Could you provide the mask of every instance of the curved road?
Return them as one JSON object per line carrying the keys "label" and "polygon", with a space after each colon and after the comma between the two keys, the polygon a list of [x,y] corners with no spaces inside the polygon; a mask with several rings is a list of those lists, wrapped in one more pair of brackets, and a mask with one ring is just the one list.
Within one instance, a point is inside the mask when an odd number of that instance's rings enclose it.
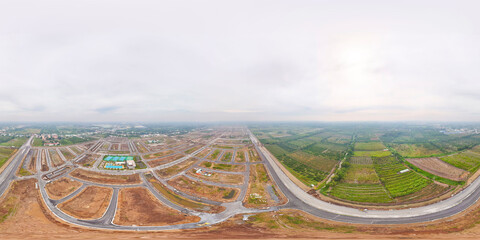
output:
{"label": "curved road", "polygon": [[[302,210],[318,217],[335,221],[366,224],[398,224],[430,221],[454,215],[465,210],[476,202],[480,197],[480,179],[476,179],[471,185],[456,195],[444,201],[418,208],[384,211],[377,210],[361,211],[357,209],[327,203],[312,196],[305,192],[289,179],[277,164],[279,164],[267,150],[263,147],[252,133],[248,131],[250,137],[261,157],[279,188],[290,201],[285,205],[262,210],[256,209],[247,209],[242,206],[241,201],[225,204],[227,210],[218,214],[203,214],[190,211],[191,214],[200,216],[202,220],[198,223],[194,223],[165,226],[138,227],[134,226],[119,226],[112,223],[116,208],[118,186],[114,186],[114,192],[111,203],[104,216],[98,220],[84,221],[76,219],[62,212],[54,206],[60,202],[49,200],[44,188],[46,182],[40,179],[40,174],[37,175],[41,194],[48,208],[58,217],[70,223],[95,228],[131,230],[160,230],[193,228],[198,227],[207,222],[211,224],[222,222],[237,214],[254,213],[277,210],[284,208],[290,208]],[[0,175],[0,197],[4,193],[10,184],[15,178],[15,174],[23,159],[30,151],[32,138],[30,138],[19,150],[13,160]],[[171,203],[164,198],[159,199],[170,207]],[[147,182],[146,187],[152,187]],[[90,184],[85,181],[84,186]],[[75,195],[71,194],[67,199]]]}

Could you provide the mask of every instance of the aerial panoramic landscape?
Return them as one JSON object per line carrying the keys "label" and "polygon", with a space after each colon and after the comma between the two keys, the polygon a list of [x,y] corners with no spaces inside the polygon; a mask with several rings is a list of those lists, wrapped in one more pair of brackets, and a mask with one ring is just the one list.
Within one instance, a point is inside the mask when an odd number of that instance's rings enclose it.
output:
{"label": "aerial panoramic landscape", "polygon": [[479,1],[326,1],[262,1],[154,1],[0,0],[0,239],[412,239],[480,239],[480,62]]}

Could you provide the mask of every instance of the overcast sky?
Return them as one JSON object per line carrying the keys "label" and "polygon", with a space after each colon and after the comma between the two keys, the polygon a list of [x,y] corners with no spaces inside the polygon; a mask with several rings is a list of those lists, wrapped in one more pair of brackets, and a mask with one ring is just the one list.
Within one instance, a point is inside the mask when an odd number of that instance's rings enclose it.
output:
{"label": "overcast sky", "polygon": [[480,1],[385,1],[332,1],[289,1],[275,0],[209,1],[195,0],[151,1],[91,0],[76,1],[0,0],[0,121],[228,121],[291,120],[348,121],[378,120],[399,121],[409,120],[480,121]]}

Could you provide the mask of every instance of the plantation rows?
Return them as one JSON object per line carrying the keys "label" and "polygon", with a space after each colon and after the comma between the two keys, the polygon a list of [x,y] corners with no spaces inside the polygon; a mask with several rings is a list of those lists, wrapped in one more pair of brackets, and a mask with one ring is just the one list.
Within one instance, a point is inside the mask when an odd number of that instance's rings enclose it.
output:
{"label": "plantation rows", "polygon": [[458,168],[468,171],[472,172],[477,169],[480,164],[480,154],[470,151],[466,151],[468,152],[463,152],[458,154],[442,157],[440,159]]}
{"label": "plantation rows", "polygon": [[384,184],[386,188],[390,193],[392,197],[398,197],[410,194],[418,191],[430,184],[432,181],[424,178],[415,172],[411,170],[404,173],[399,172],[403,170],[408,168],[405,165],[397,161],[392,157],[387,157],[383,158],[378,158],[374,160],[375,164],[374,165],[377,173],[380,179]]}
{"label": "plantation rows", "polygon": [[340,199],[342,199],[359,202],[384,203],[392,202],[392,199],[389,197],[384,188],[381,184],[356,184],[340,183],[335,186],[331,192],[331,195]]}

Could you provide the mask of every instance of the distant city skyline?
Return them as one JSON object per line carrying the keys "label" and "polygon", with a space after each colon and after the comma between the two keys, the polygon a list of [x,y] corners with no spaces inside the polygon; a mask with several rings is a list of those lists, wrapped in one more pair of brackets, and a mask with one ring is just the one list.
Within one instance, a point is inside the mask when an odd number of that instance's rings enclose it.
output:
{"label": "distant city skyline", "polygon": [[3,1],[0,8],[0,122],[20,121],[25,122],[63,121],[86,122],[135,122],[304,121],[480,121],[480,21],[478,1],[240,1],[141,1],[134,4],[130,1],[35,1]]}

